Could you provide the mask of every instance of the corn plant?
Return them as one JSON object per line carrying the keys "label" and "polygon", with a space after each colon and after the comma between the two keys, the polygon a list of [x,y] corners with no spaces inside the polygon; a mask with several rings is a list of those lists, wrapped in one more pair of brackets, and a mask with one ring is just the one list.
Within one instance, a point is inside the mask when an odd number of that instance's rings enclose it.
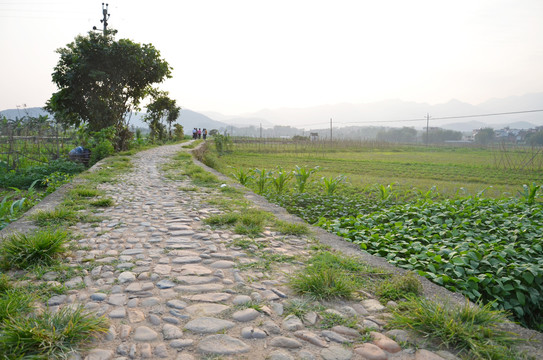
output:
{"label": "corn plant", "polygon": [[259,170],[261,169],[255,169],[254,171],[256,174],[255,184],[256,184],[258,194],[263,194],[265,191],[268,183],[271,178],[272,171],[266,171],[265,169]]}
{"label": "corn plant", "polygon": [[248,171],[244,171],[246,170],[242,168],[234,168],[234,172],[230,173],[241,185],[246,186],[253,178],[254,180],[254,174],[253,176],[254,171],[250,169]]}
{"label": "corn plant", "polygon": [[317,166],[314,168],[309,170],[305,167],[296,166],[294,172],[293,170],[293,175],[294,175],[297,183],[298,191],[302,194],[305,190],[305,186],[307,185],[309,177],[314,173],[318,171],[319,167]]}
{"label": "corn plant", "polygon": [[332,177],[329,178],[323,177],[321,179],[323,187],[326,192],[327,195],[330,196],[334,194],[340,184],[345,182],[346,180],[345,176],[340,174],[340,175],[334,178]]}
{"label": "corn plant", "polygon": [[538,190],[539,190],[543,187],[540,185],[536,185],[536,183],[535,182],[530,185],[523,184],[523,190],[518,192],[519,195],[523,201],[530,205],[534,203],[537,195]]}
{"label": "corn plant", "polygon": [[381,184],[377,184],[376,187],[378,191],[379,200],[386,201],[396,196],[394,192],[393,187],[394,183],[388,184],[390,185],[385,186]]}
{"label": "corn plant", "polygon": [[278,169],[275,177],[272,178],[272,183],[276,190],[277,194],[282,194],[285,188],[285,186],[291,178],[292,177],[292,173],[285,171],[282,167],[278,167]]}

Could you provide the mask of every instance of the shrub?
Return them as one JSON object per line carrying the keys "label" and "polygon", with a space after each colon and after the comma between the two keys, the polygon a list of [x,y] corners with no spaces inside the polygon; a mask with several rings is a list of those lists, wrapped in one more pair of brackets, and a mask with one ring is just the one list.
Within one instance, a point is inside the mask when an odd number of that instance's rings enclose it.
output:
{"label": "shrub", "polygon": [[28,167],[18,172],[13,171],[0,173],[0,187],[6,188],[13,187],[21,189],[29,189],[33,183],[37,181],[37,186],[45,187],[47,185],[44,182],[49,175],[56,173],[60,173],[68,175],[74,175],[83,171],[85,168],[83,164],[77,163],[62,159],[58,159],[50,162],[48,164]]}
{"label": "shrub", "polygon": [[107,157],[112,155],[114,152],[114,148],[112,143],[108,140],[102,140],[94,146],[91,150],[91,155],[89,161],[89,165],[91,166],[95,164],[99,161]]}

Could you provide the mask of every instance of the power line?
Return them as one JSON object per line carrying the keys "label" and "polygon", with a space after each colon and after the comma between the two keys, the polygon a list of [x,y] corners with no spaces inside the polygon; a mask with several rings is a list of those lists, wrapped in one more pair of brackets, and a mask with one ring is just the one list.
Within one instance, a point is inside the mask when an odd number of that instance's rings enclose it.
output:
{"label": "power line", "polygon": [[[442,117],[430,117],[430,120],[434,121],[437,120],[441,120],[460,119],[467,118],[484,117],[495,116],[510,115],[530,113],[543,112],[543,109],[536,109],[534,110],[526,110],[509,112],[493,113],[478,114],[470,115],[450,116]],[[428,116],[424,116],[424,117],[412,119],[379,120],[354,121],[346,122],[334,122],[337,124],[372,124],[376,123],[405,122],[409,122],[426,121]],[[318,123],[303,124],[303,126],[310,126],[327,125],[329,122],[322,122]]]}

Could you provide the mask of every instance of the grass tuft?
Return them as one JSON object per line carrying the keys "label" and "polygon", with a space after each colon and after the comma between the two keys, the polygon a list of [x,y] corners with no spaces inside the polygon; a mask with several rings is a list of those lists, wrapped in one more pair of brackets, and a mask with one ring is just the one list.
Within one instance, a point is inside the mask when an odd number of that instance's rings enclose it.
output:
{"label": "grass tuft", "polygon": [[29,293],[20,289],[10,289],[5,291],[0,294],[0,325],[9,318],[25,316],[33,310],[32,304],[34,299]]}
{"label": "grass tuft", "polygon": [[48,211],[38,211],[31,217],[36,224],[41,227],[53,226],[64,225],[73,225],[77,223],[79,219],[78,216],[74,210],[63,207],[59,207],[55,209]]}
{"label": "grass tuft", "polygon": [[53,232],[45,230],[29,234],[12,234],[5,238],[0,245],[0,254],[2,254],[2,267],[6,269],[14,269],[12,268],[26,269],[37,266],[48,266],[57,263],[59,257],[67,251],[66,246],[68,235],[66,231],[57,230]]}
{"label": "grass tuft", "polygon": [[110,198],[103,198],[91,202],[90,205],[96,207],[109,207],[113,205],[114,203],[112,199]]}
{"label": "grass tuft", "polygon": [[422,292],[422,284],[413,272],[409,272],[404,275],[398,276],[394,276],[390,279],[383,281],[378,287],[375,294],[384,301],[404,299],[411,296],[419,296]]}
{"label": "grass tuft", "polygon": [[47,311],[41,314],[28,317],[21,316],[7,319],[0,330],[0,348],[6,358],[15,359],[24,358],[41,359],[62,358],[75,349],[81,347],[83,343],[95,338],[98,334],[106,332],[108,328],[105,318],[93,316],[84,312],[82,306],[75,308],[65,307],[54,313]]}
{"label": "grass tuft", "polygon": [[275,228],[281,233],[287,235],[291,235],[298,236],[307,235],[310,233],[309,229],[307,225],[303,223],[292,223],[279,220],[278,219],[275,223]]}
{"label": "grass tuft", "polygon": [[449,302],[438,302],[416,297],[410,297],[407,302],[402,302],[389,321],[391,327],[413,330],[425,337],[437,342],[442,346],[459,351],[459,355],[471,359],[489,359],[493,360],[510,359],[525,359],[524,354],[514,350],[513,346],[523,341],[515,334],[505,330],[500,326],[508,321],[506,312],[492,309],[492,304],[481,306],[473,306],[467,299],[464,305],[456,305]]}

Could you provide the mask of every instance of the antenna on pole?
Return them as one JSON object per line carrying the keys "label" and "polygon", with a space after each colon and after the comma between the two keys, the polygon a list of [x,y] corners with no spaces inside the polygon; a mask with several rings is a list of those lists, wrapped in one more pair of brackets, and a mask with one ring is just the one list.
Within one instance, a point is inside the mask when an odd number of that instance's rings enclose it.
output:
{"label": "antenna on pole", "polygon": [[[107,22],[110,16],[110,15],[108,12],[108,4],[106,3],[102,3],[102,5],[103,19],[99,21],[102,23],[103,23],[103,35],[106,35],[108,22]],[[97,26],[93,26],[93,30],[97,30]]]}
{"label": "antenna on pole", "polygon": [[107,20],[109,19],[110,15],[109,13],[108,15],[108,4],[106,3],[107,4],[102,3],[103,13],[103,18],[101,21],[103,24],[103,33],[105,36],[107,29],[107,24],[108,26]]}

